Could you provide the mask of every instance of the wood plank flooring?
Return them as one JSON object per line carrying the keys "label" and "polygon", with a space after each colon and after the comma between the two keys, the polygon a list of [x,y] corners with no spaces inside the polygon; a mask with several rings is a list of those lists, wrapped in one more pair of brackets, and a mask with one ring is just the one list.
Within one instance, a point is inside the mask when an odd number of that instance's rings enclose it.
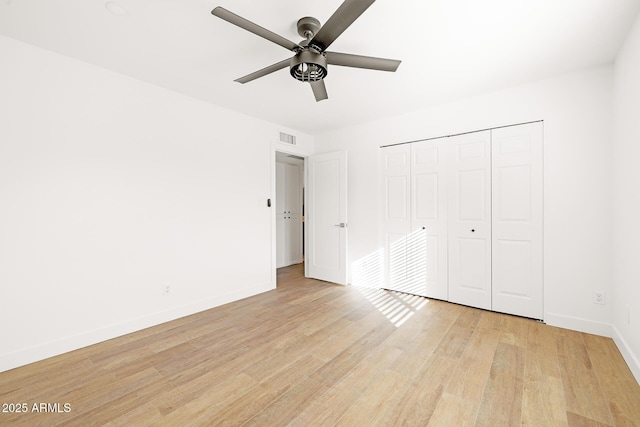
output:
{"label": "wood plank flooring", "polygon": [[26,413],[0,413],[0,426],[130,426],[147,425],[170,426],[395,426],[640,426],[640,388],[611,339],[550,327],[536,321],[385,291],[345,287],[303,278],[302,264],[278,270],[278,289],[0,374],[0,404],[27,404]]}

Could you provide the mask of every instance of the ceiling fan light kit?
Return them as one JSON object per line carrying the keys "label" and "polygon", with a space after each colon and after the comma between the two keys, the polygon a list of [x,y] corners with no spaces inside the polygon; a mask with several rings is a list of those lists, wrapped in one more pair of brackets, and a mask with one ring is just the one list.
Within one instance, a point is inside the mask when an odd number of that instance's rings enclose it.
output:
{"label": "ceiling fan light kit", "polygon": [[327,74],[327,61],[325,56],[310,49],[305,49],[298,53],[291,59],[290,70],[291,75],[297,80],[305,82],[312,82],[319,81],[325,78]]}
{"label": "ceiling fan light kit", "polygon": [[306,39],[299,43],[295,43],[219,6],[213,9],[211,13],[215,16],[277,44],[281,45],[294,53],[292,59],[279,62],[236,80],[241,83],[246,83],[289,66],[291,76],[300,81],[309,82],[317,102],[328,98],[324,81],[328,73],[328,64],[332,65],[395,72],[402,61],[334,52],[325,50],[376,0],[345,0],[329,19],[323,27],[315,17],[304,17],[297,21],[298,34]]}

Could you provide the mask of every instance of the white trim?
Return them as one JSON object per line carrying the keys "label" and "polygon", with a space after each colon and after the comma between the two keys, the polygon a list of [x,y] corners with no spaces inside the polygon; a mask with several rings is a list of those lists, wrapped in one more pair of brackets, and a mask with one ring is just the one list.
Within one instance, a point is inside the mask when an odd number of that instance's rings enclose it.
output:
{"label": "white trim", "polygon": [[[302,149],[295,149],[297,146],[288,146],[275,140],[271,142],[270,169],[271,209],[271,277],[272,288],[276,289],[277,283],[277,272],[276,221],[276,210],[274,209],[276,197],[276,153],[288,154],[297,156],[303,158],[303,187],[307,189],[307,180],[308,158],[311,154]],[[307,232],[306,220],[303,224],[304,230],[304,248],[305,260],[308,255],[308,247],[309,235]],[[308,206],[307,199],[307,191],[304,191],[303,202],[306,210]],[[305,263],[305,278],[307,275],[308,263]]]}
{"label": "white trim", "polygon": [[636,380],[640,385],[640,360],[637,355],[635,355],[615,326],[612,326],[612,338],[630,369]]}
{"label": "white trim", "polygon": [[611,337],[613,332],[612,325],[607,323],[597,322],[591,320],[575,317],[551,313],[546,313],[544,320],[548,325],[581,332],[608,337]]}
{"label": "white trim", "polygon": [[0,372],[2,372],[82,348],[167,322],[213,308],[224,304],[255,295],[271,290],[270,284],[265,284],[261,286],[254,286],[245,288],[206,300],[187,304],[146,316],[129,320],[121,323],[115,324],[77,335],[63,338],[27,348],[14,352],[0,355]]}
{"label": "white trim", "polygon": [[278,150],[278,142],[273,141],[271,145],[270,160],[270,200],[271,204],[270,209],[271,243],[271,287],[276,289],[277,283],[277,267],[276,238],[277,240],[276,231],[276,212],[275,208],[276,196],[276,153]]}

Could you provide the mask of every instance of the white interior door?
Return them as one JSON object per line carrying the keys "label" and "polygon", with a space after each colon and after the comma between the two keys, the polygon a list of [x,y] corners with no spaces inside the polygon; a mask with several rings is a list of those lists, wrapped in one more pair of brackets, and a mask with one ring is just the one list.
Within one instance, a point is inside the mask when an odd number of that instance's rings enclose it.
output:
{"label": "white interior door", "polygon": [[302,262],[302,196],[301,169],[300,165],[286,164],[286,197],[287,201],[286,206],[287,225],[286,229],[287,235],[287,257],[286,261],[287,265],[297,264]]}
{"label": "white interior door", "polygon": [[423,141],[411,144],[411,195],[412,199],[411,208],[411,228],[408,238],[408,262],[409,276],[414,278],[416,291],[411,293],[439,299],[448,300],[447,241],[447,177],[448,147],[447,140],[437,140]]}
{"label": "white interior door", "polygon": [[449,301],[485,309],[491,309],[491,138],[490,130],[451,137],[446,143],[450,144],[452,152],[448,169],[448,194],[449,204],[448,209],[449,245]]}
{"label": "white interior door", "polygon": [[539,319],[543,318],[543,169],[543,133],[542,122],[496,129],[492,130],[492,180],[493,184],[492,265],[492,308],[496,311]]}
{"label": "white interior door", "polygon": [[341,284],[347,284],[347,174],[346,151],[341,151],[312,156],[308,157],[308,168],[307,197],[308,205],[306,223],[309,237],[308,241],[306,262],[307,276],[318,279]]}
{"label": "white interior door", "polygon": [[407,237],[410,232],[411,219],[410,198],[411,187],[410,180],[410,164],[411,150],[409,144],[381,148],[380,162],[381,180],[381,240],[384,247],[384,288],[411,293],[416,293],[419,287],[410,276],[408,269],[408,250]]}

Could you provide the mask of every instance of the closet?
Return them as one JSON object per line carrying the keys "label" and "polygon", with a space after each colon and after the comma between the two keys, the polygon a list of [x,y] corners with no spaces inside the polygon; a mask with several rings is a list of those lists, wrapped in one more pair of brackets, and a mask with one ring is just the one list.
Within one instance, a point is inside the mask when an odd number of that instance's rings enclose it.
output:
{"label": "closet", "polygon": [[543,135],[542,122],[529,123],[386,147],[381,148],[381,245],[384,249],[385,288],[480,308],[539,319],[543,318],[542,235],[542,163]]}
{"label": "closet", "polygon": [[302,165],[292,163],[276,162],[276,267],[279,268],[303,262],[302,207]]}

